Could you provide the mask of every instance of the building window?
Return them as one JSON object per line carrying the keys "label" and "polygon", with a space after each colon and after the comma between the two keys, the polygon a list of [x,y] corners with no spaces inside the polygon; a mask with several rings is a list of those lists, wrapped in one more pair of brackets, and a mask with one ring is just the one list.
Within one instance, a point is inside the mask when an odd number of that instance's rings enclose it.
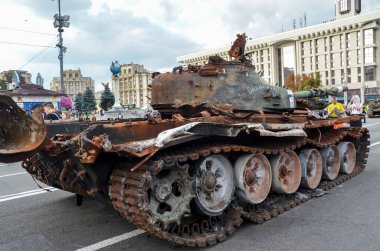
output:
{"label": "building window", "polygon": [[359,30],[357,33],[357,46],[360,46],[361,44],[361,34]]}
{"label": "building window", "polygon": [[335,37],[333,36],[331,37],[330,38],[330,50],[333,51],[334,49]]}
{"label": "building window", "polygon": [[361,51],[359,48],[357,51],[357,64],[361,64]]}
{"label": "building window", "polygon": [[351,36],[349,32],[347,35],[346,33],[346,48],[350,48],[350,40]]}
{"label": "building window", "polygon": [[358,78],[358,82],[361,82],[361,76],[356,77]]}
{"label": "building window", "polygon": [[360,74],[361,74],[361,67],[358,67],[357,69],[357,73]]}
{"label": "building window", "polygon": [[312,46],[313,48],[312,41],[311,39],[309,44],[310,48],[310,54],[314,53],[313,52],[313,51],[312,48],[313,50]]}
{"label": "building window", "polygon": [[364,51],[364,63],[374,63],[374,48],[365,48]]}
{"label": "building window", "polygon": [[347,65],[351,65],[351,51],[347,51],[346,55]]}
{"label": "building window", "polygon": [[331,77],[335,77],[335,71],[333,70],[331,70]]}
{"label": "building window", "polygon": [[375,79],[375,67],[373,66],[366,66],[365,68],[364,66],[365,81],[374,81]]}
{"label": "building window", "polygon": [[369,45],[374,44],[374,34],[373,29],[366,29],[368,30],[364,30],[364,45]]}
{"label": "building window", "polygon": [[340,58],[341,66],[345,65],[344,64],[343,61],[344,63],[344,54],[342,51],[340,54]]}
{"label": "building window", "polygon": [[313,57],[310,57],[310,69],[313,70]]}
{"label": "building window", "polygon": [[331,80],[331,84],[334,85],[335,85],[335,78],[332,78]]}
{"label": "building window", "polygon": [[325,76],[327,79],[329,75],[328,72],[329,71],[325,71]]}
{"label": "building window", "polygon": [[340,0],[339,2],[339,6],[340,14],[344,14],[349,12],[351,8],[350,3],[352,2],[349,0]]}
{"label": "building window", "polygon": [[343,49],[344,45],[343,47],[344,43],[344,37],[342,33],[340,36],[340,49]]}
{"label": "building window", "polygon": [[316,53],[319,53],[319,46],[318,42],[319,44],[319,39],[316,39],[315,42],[315,49]]}
{"label": "building window", "polygon": [[326,85],[329,85],[329,81],[330,80],[326,79]]}

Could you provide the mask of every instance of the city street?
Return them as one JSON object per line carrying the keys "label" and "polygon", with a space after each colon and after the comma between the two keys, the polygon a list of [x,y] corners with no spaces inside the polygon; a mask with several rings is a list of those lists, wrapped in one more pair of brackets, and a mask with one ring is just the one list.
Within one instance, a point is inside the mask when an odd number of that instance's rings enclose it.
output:
{"label": "city street", "polygon": [[[50,192],[40,188],[28,173],[22,168],[20,163],[8,164],[0,163],[0,250],[149,250],[194,250],[189,248],[178,248],[166,242],[151,236],[121,218],[111,206],[102,204],[85,198],[81,207],[76,206],[76,199],[73,194],[55,189],[48,188]],[[372,250],[379,250],[380,242],[380,167],[380,117],[370,119],[364,124],[370,131],[371,148],[367,165],[364,172],[341,185],[332,189],[325,195],[311,200],[271,220],[260,225],[245,223],[227,240],[215,246],[204,248],[204,250]]]}

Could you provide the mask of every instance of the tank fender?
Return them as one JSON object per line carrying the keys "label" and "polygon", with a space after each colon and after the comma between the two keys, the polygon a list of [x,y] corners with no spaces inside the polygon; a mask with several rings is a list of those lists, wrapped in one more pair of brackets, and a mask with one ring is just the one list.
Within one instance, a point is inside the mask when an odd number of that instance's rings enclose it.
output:
{"label": "tank fender", "polygon": [[158,134],[157,138],[156,138],[154,143],[156,147],[162,147],[167,143],[177,136],[185,134],[189,134],[191,133],[187,131],[201,122],[193,122],[188,124],[171,129],[166,130]]}

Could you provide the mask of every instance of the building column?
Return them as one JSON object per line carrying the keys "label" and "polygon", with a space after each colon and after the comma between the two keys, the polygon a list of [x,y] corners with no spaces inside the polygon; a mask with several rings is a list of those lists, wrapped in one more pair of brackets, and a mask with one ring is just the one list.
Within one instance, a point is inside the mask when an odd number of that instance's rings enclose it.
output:
{"label": "building column", "polygon": [[120,77],[116,76],[113,78],[115,89],[114,91],[115,95],[115,106],[114,104],[113,109],[121,108],[120,104],[120,100],[119,83],[119,78]]}

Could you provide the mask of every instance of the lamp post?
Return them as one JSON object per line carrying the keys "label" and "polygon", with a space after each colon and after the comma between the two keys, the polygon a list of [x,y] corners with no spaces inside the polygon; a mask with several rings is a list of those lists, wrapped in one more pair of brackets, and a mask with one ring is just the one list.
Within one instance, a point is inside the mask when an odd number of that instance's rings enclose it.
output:
{"label": "lamp post", "polygon": [[59,49],[59,54],[58,58],[60,61],[60,76],[61,88],[61,92],[65,93],[65,89],[63,77],[63,53],[65,53],[67,49],[67,47],[63,46],[63,43],[62,32],[64,32],[63,27],[68,28],[69,28],[70,23],[68,22],[71,16],[67,15],[61,16],[61,11],[60,0],[58,0],[58,14],[54,14],[54,23],[53,21],[54,28],[58,28],[59,36],[59,41],[57,45],[56,45]]}

